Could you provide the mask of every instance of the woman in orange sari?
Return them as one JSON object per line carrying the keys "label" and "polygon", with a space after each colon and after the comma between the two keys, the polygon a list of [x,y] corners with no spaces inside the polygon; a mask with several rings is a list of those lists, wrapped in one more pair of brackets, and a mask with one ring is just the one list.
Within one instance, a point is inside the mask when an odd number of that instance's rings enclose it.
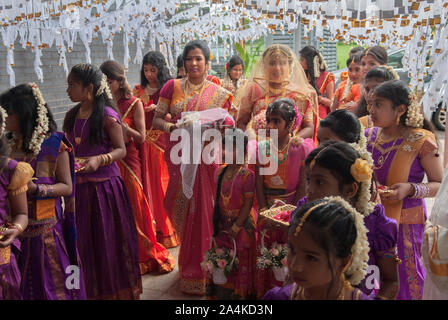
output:
{"label": "woman in orange sari", "polygon": [[156,270],[163,273],[172,271],[174,268],[174,259],[167,249],[157,242],[153,222],[152,214],[148,200],[144,190],[142,167],[143,169],[141,154],[145,152],[145,130],[144,111],[142,102],[137,98],[132,95],[129,85],[126,80],[124,68],[118,63],[114,61],[106,61],[101,66],[101,71],[106,75],[109,86],[120,111],[122,115],[123,129],[126,145],[126,157],[117,163],[120,169],[131,203],[137,228],[139,247],[139,265],[141,274]]}
{"label": "woman in orange sari", "polygon": [[143,58],[141,73],[141,83],[135,86],[133,92],[134,96],[140,98],[144,104],[145,108],[146,136],[145,142],[146,146],[146,154],[141,156],[145,159],[142,172],[146,175],[146,180],[149,184],[147,188],[150,192],[149,197],[149,203],[155,220],[157,241],[167,248],[175,247],[179,245],[179,240],[165,209],[163,205],[163,201],[168,183],[169,177],[167,166],[164,159],[164,153],[166,145],[166,134],[162,131],[154,129],[152,125],[156,106],[159,99],[160,90],[171,77],[169,70],[164,57],[160,52],[150,51]]}
{"label": "woman in orange sari", "polygon": [[[167,145],[165,157],[170,175],[169,182],[164,202],[169,215],[180,238],[181,245],[178,259],[180,278],[180,290],[188,294],[205,295],[206,279],[200,265],[204,257],[204,252],[209,249],[210,241],[213,231],[212,221],[216,183],[214,176],[218,167],[216,163],[206,164],[202,162],[198,164],[194,183],[192,187],[192,196],[188,198],[183,192],[182,183],[184,179],[181,172],[181,164],[171,159],[170,154],[174,146],[173,154],[178,155],[177,146],[180,142],[167,140]],[[154,128],[170,133],[179,127],[175,124],[181,117],[181,112],[192,111],[202,111],[214,108],[222,108],[229,111],[234,97],[226,90],[207,80],[207,66],[210,60],[210,49],[203,41],[195,40],[188,43],[184,49],[183,56],[187,77],[168,81],[162,89],[153,122]],[[169,112],[171,120],[166,122],[165,117]]]}
{"label": "woman in orange sari", "polygon": [[335,82],[334,75],[327,71],[327,66],[321,53],[313,46],[305,46],[300,52],[300,63],[304,69],[310,83],[314,87],[318,94],[319,110],[319,118],[323,120],[330,111],[330,107],[333,100],[335,88]]}

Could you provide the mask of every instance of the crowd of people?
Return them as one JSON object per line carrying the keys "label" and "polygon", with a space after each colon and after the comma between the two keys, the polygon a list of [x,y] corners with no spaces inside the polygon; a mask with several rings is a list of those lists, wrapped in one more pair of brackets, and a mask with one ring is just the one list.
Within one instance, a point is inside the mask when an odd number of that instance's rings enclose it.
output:
{"label": "crowd of people", "polygon": [[[50,108],[36,84],[22,84],[0,94],[1,131],[0,148],[0,257],[1,261],[0,298],[5,299],[139,299],[142,289],[141,276],[149,272],[166,273],[174,269],[176,261],[167,249],[179,246],[179,290],[187,294],[205,296],[209,299],[246,299],[411,300],[437,296],[446,298],[431,267],[438,255],[425,252],[429,239],[435,244],[434,228],[425,229],[428,214],[424,199],[436,196],[442,183],[443,165],[436,136],[414,94],[387,63],[387,51],[381,46],[352,48],[339,86],[318,49],[307,45],[296,55],[288,46],[277,44],[267,47],[246,79],[244,62],[237,54],[228,61],[224,80],[210,75],[211,53],[205,41],[195,40],[188,43],[177,60],[178,74],[173,78],[161,52],[148,52],[142,60],[140,83],[131,88],[123,66],[114,61],[106,61],[99,67],[86,63],[73,66],[67,78],[67,95],[76,105],[65,114],[62,131],[58,131]],[[185,114],[214,115],[214,123],[222,135],[220,151],[227,156],[225,163],[203,161],[192,167],[174,160],[171,154],[179,152],[172,132],[185,127]],[[233,258],[225,281],[216,281],[212,275],[212,266],[203,259],[213,247],[220,257],[227,248]],[[285,278],[277,277],[269,260],[262,260],[267,252],[276,257],[283,248],[288,248],[281,264],[288,269]],[[274,171],[267,173],[263,153],[276,165]],[[272,218],[271,213],[282,209],[280,217]],[[443,267],[436,276],[443,278]]]}

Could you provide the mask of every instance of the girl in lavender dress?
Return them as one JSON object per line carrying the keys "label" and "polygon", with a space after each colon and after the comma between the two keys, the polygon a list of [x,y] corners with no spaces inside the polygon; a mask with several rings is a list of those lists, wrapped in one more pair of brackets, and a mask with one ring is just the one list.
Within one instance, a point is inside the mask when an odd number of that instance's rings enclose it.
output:
{"label": "girl in lavender dress", "polygon": [[293,282],[283,287],[276,287],[267,292],[263,299],[267,300],[368,300],[369,298],[358,289],[352,286],[358,284],[365,277],[366,273],[369,248],[367,238],[367,231],[364,225],[363,216],[340,197],[331,197],[313,201],[295,210],[288,232],[288,242],[290,249],[287,259],[287,263],[290,277]]}
{"label": "girl in lavender dress", "polygon": [[87,299],[138,299],[142,289],[141,279],[138,261],[138,251],[137,232],[130,201],[116,162],[125,157],[126,151],[120,117],[107,84],[107,77],[96,67],[89,64],[80,64],[73,67],[68,77],[68,95],[72,101],[79,103],[67,113],[64,122],[64,131],[74,147],[77,171],[76,182],[76,223],[78,231],[78,245],[85,276]]}
{"label": "girl in lavender dress", "polygon": [[[5,122],[7,115],[6,111],[0,106],[1,123],[0,136],[0,241],[0,272],[2,276],[0,278],[0,300],[16,300],[23,299],[20,290],[21,276],[17,261],[18,256],[20,252],[20,243],[17,237],[27,228],[28,222],[28,213],[26,192],[34,172],[29,164],[22,162],[18,162],[7,157],[9,150],[7,142],[3,135],[5,131]],[[12,219],[7,219],[6,213],[7,201],[9,204],[9,211]]]}
{"label": "girl in lavender dress", "polygon": [[[21,236],[21,255],[19,261],[22,276],[21,291],[24,299],[43,300],[58,300],[85,299],[85,294],[82,271],[76,244],[76,232],[74,212],[74,157],[70,144],[62,132],[57,132],[53,116],[36,84],[32,83],[20,85],[9,90],[1,95],[0,99],[8,113],[7,126],[12,142],[11,158],[29,163],[34,171],[34,180],[29,183],[27,195],[29,224]],[[77,279],[71,284],[72,277]],[[64,206],[61,204],[64,196]],[[70,266],[77,267],[70,270]],[[71,285],[67,286],[68,281]]]}
{"label": "girl in lavender dress", "polygon": [[[398,80],[392,80],[383,83],[374,89],[370,113],[371,119],[375,127],[368,129],[365,133],[367,137],[368,148],[372,155],[374,162],[374,171],[379,183],[383,186],[385,192],[380,192],[381,200],[387,216],[396,220],[399,227],[398,234],[398,255],[402,262],[399,266],[399,291],[396,299],[402,300],[421,299],[422,295],[425,273],[421,253],[421,248],[426,218],[426,208],[424,198],[434,197],[439,189],[443,174],[442,160],[439,156],[437,142],[430,123],[424,118],[422,108],[406,84]],[[428,183],[422,183],[425,175],[427,176]]]}

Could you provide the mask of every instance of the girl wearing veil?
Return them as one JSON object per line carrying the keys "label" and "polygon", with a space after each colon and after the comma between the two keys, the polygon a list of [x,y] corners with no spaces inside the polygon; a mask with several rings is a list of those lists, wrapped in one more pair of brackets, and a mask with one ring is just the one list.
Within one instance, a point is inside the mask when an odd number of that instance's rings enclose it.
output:
{"label": "girl wearing veil", "polygon": [[280,44],[276,44],[268,47],[264,52],[261,58],[254,67],[251,77],[241,93],[240,109],[238,114],[237,125],[242,130],[252,127],[255,131],[266,128],[266,110],[269,104],[280,98],[288,98],[292,100],[297,108],[301,117],[298,117],[294,134],[304,138],[308,138],[315,137],[317,126],[317,105],[317,93],[308,82],[304,70],[300,65],[296,56],[290,48],[285,45]]}

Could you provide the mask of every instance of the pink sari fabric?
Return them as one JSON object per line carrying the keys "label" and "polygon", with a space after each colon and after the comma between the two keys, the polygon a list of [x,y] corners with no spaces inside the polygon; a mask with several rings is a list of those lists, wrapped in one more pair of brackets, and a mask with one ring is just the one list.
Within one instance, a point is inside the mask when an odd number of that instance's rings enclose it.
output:
{"label": "pink sari fabric", "polygon": [[[165,160],[167,164],[170,177],[164,201],[165,207],[180,239],[181,245],[178,259],[180,278],[180,290],[188,294],[205,295],[206,277],[201,268],[200,264],[204,257],[204,252],[209,249],[210,239],[213,232],[212,220],[214,205],[214,196],[216,189],[216,185],[214,177],[218,165],[213,163],[208,165],[203,163],[198,165],[192,198],[188,199],[184,196],[182,189],[182,179],[180,171],[180,164],[173,164],[170,158],[171,149],[180,141],[172,141],[168,138],[165,153]],[[201,111],[217,107],[221,107],[229,111],[232,103],[232,95],[225,90],[213,83],[207,81],[201,95],[197,91],[185,98],[182,88],[184,79],[175,79],[167,82],[160,92],[159,104],[167,104],[172,117],[172,123],[176,123],[183,111]]]}

